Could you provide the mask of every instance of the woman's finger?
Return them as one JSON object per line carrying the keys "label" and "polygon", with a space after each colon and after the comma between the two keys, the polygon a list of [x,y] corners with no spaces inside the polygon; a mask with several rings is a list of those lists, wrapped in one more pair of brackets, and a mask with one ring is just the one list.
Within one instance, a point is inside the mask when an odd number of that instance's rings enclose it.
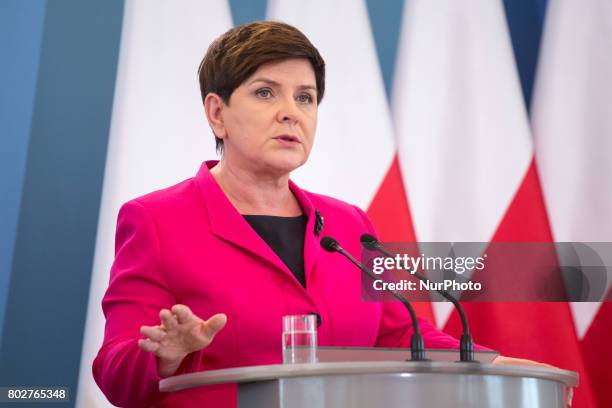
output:
{"label": "woman's finger", "polygon": [[144,350],[148,352],[155,352],[159,349],[160,345],[160,344],[149,339],[140,339],[138,342],[139,347]]}
{"label": "woman's finger", "polygon": [[140,330],[140,333],[150,339],[158,342],[162,340],[166,334],[165,330],[163,330],[162,326],[142,326]]}
{"label": "woman's finger", "polygon": [[522,366],[531,366],[547,368],[554,369],[559,369],[559,368],[548,364],[535,361],[531,360],[516,358],[499,355],[493,362],[493,364],[517,365]]}
{"label": "woman's finger", "polygon": [[179,324],[182,324],[190,322],[191,320],[195,318],[195,317],[190,308],[184,305],[179,304],[172,306],[172,311],[177,318]]}
{"label": "woman's finger", "polygon": [[212,338],[218,332],[226,325],[227,321],[227,316],[222,313],[213,316],[204,322],[204,329],[207,335]]}
{"label": "woman's finger", "polygon": [[177,319],[170,310],[166,309],[162,309],[160,312],[160,319],[162,323],[162,326],[168,331],[174,330],[178,325],[178,323]]}

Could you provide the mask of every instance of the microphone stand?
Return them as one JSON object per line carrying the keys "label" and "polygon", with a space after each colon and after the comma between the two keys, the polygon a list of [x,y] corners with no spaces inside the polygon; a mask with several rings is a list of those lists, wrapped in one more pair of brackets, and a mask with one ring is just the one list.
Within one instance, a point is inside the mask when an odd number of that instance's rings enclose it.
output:
{"label": "microphone stand", "polygon": [[[389,290],[389,292],[407,308],[411,317],[413,329],[413,333],[411,339],[411,361],[429,361],[426,357],[423,337],[420,331],[416,314],[411,304],[400,294],[394,290]],[[338,252],[344,256],[357,266],[361,271],[366,273],[371,278],[374,280],[380,279],[371,270],[357,260],[350,254],[343,249],[336,240],[330,237],[323,237],[320,242],[322,247],[329,252]]]}
{"label": "microphone stand", "polygon": [[[472,336],[470,332],[467,317],[463,308],[457,299],[448,292],[444,290],[436,290],[440,295],[451,302],[459,313],[462,324],[462,334],[460,340],[460,362],[478,362],[474,358],[474,344]],[[362,246],[366,249],[372,251],[376,251],[384,255],[388,258],[395,258],[389,252],[382,248],[380,242],[373,236],[369,234],[363,234],[361,238]],[[428,278],[417,271],[412,274],[422,281],[429,282]]]}

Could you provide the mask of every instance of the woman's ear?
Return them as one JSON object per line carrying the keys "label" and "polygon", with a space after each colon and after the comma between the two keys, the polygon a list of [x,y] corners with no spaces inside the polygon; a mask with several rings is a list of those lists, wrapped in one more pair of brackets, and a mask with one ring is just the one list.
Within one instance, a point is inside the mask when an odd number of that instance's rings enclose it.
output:
{"label": "woman's ear", "polygon": [[205,98],[204,103],[205,113],[209,124],[212,130],[216,137],[221,139],[225,138],[227,132],[225,128],[222,115],[222,111],[225,105],[222,99],[218,94],[212,93],[208,93]]}

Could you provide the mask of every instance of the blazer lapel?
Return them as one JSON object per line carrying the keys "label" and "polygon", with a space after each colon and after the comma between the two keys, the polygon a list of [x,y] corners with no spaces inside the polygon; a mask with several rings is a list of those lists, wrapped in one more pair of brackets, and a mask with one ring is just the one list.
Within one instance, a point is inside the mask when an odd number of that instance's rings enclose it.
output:
{"label": "blazer lapel", "polygon": [[289,275],[301,289],[300,284],[285,264],[239,213],[223,192],[209,170],[219,161],[206,161],[201,167],[196,177],[197,182],[200,188],[207,211],[210,228],[212,234],[246,250],[259,257]]}
{"label": "blazer lapel", "polygon": [[[320,238],[324,235],[321,231],[325,229],[319,230],[319,234],[315,233],[315,227],[317,220],[316,209],[304,190],[302,190],[290,180],[289,183],[289,187],[298,200],[308,219],[306,228],[304,246],[304,267],[306,282],[308,282],[321,250],[320,243]],[[308,283],[305,288],[308,290]]]}

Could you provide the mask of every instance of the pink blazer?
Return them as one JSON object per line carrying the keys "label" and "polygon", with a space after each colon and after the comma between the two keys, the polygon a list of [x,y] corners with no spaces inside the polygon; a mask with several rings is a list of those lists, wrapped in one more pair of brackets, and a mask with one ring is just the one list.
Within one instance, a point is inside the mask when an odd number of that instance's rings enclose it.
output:
{"label": "pink blazer", "polygon": [[[342,246],[356,257],[360,255],[360,234],[374,230],[366,215],[359,208],[332,198],[303,191],[290,181],[290,187],[308,218],[304,246],[305,290],[287,267],[241,216],[226,197],[208,170],[217,162],[204,163],[196,176],[169,188],[149,194],[126,203],[119,212],[116,239],[115,257],[108,289],[102,302],[106,321],[104,341],[93,364],[93,374],[98,385],[113,404],[129,407],[161,406],[236,407],[236,388],[234,384],[203,387],[172,393],[159,393],[155,356],[138,348],[139,326],[159,324],[159,311],[178,303],[187,305],[203,320],[220,311],[228,315],[227,325],[207,348],[187,356],[177,373],[242,366],[282,363],[281,322],[283,315],[317,313],[321,318],[317,341],[321,346],[408,347],[411,333],[408,313],[399,302],[374,303],[361,301],[361,276],[359,270],[339,254],[326,252],[319,245],[320,238],[327,235],[336,238]],[[421,320],[420,324],[427,348],[458,348],[458,341]],[[320,235],[315,234],[315,208],[325,219]]]}

